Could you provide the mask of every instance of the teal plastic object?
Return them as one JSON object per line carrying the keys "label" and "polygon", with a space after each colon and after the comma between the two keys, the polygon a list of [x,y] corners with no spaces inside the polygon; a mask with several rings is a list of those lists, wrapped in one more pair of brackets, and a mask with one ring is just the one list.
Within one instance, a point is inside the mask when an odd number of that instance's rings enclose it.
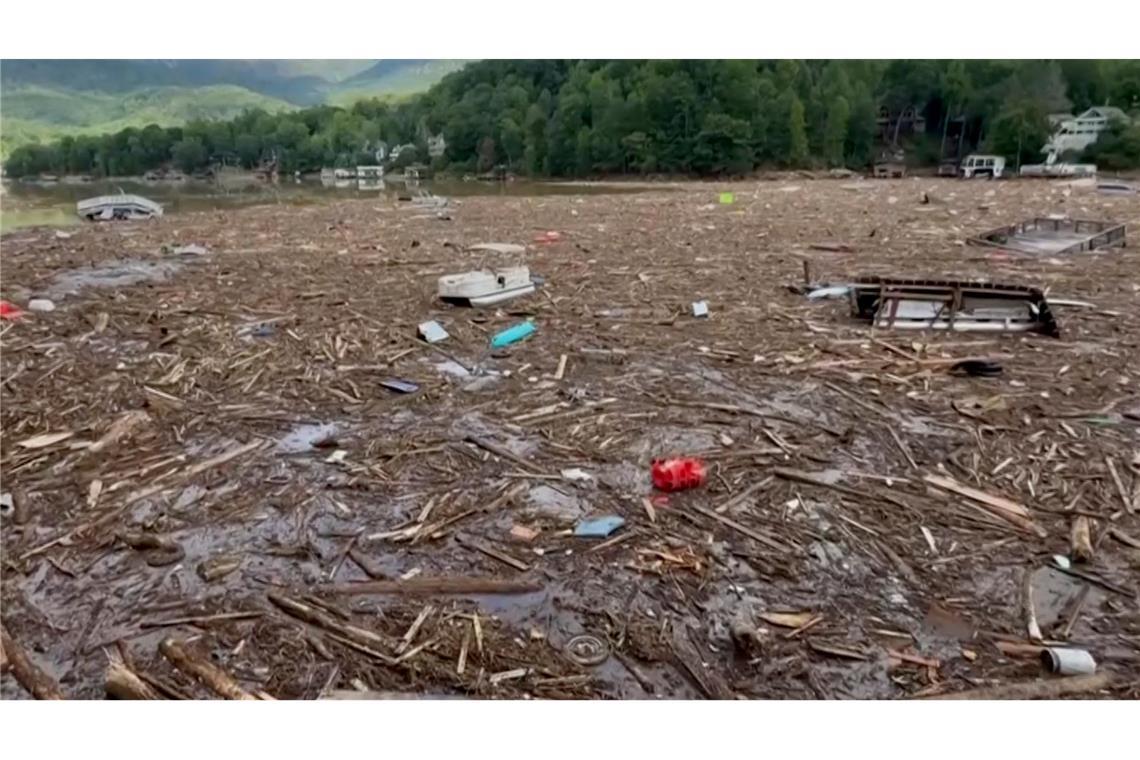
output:
{"label": "teal plastic object", "polygon": [[574,535],[581,537],[590,537],[605,538],[624,525],[625,521],[622,517],[614,515],[609,515],[587,520],[579,523],[575,528]]}
{"label": "teal plastic object", "polygon": [[533,322],[527,321],[511,327],[495,335],[492,339],[491,344],[492,348],[501,348],[512,344],[528,337],[537,330]]}

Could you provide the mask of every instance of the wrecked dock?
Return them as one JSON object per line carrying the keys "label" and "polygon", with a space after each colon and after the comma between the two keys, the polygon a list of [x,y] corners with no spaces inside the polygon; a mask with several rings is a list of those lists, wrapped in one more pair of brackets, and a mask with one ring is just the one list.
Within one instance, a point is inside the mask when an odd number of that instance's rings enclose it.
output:
{"label": "wrecked dock", "polygon": [[983,282],[968,282],[945,280],[915,280],[870,277],[862,279],[849,287],[853,315],[878,327],[890,329],[1001,332],[1033,331],[1052,337],[1060,337],[1060,330],[1042,291],[1026,286],[1005,285]]}
{"label": "wrecked dock", "polygon": [[1118,222],[1066,218],[1036,217],[1021,222],[992,229],[967,239],[971,245],[995,247],[1005,250],[1034,255],[1065,255],[1126,246],[1126,225]]}

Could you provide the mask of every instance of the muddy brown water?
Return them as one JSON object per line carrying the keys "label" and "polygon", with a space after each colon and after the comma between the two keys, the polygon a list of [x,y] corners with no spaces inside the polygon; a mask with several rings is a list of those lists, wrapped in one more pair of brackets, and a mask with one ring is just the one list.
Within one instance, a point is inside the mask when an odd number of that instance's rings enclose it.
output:
{"label": "muddy brown water", "polygon": [[[1086,282],[1082,273],[1114,264],[1107,257],[1060,269],[1065,296],[1094,299],[1124,315],[1120,324],[1088,311],[1063,315],[1071,341],[995,337],[1010,355],[1003,379],[982,380],[880,367],[880,353],[837,304],[808,305],[783,287],[801,277],[801,260],[786,251],[816,238],[847,196],[822,188],[819,201],[761,186],[732,209],[701,210],[715,196],[704,186],[690,194],[638,196],[623,206],[597,198],[472,198],[451,223],[411,219],[395,204],[338,204],[339,228],[315,207],[255,207],[116,226],[98,224],[61,239],[48,229],[5,236],[5,293],[67,284],[57,311],[8,327],[4,337],[4,486],[20,492],[27,521],[3,520],[5,625],[69,696],[102,697],[105,650],[122,643],[140,670],[170,680],[198,698],[210,695],[172,670],[156,650],[165,635],[182,637],[245,684],[284,698],[314,698],[325,686],[482,697],[687,698],[701,696],[896,698],[938,688],[1040,678],[1038,662],[1001,656],[988,635],[1023,636],[1019,578],[1031,567],[1040,624],[1055,636],[1073,607],[1073,579],[1039,569],[1066,546],[1068,521],[1055,513],[1080,494],[1089,510],[1119,509],[1102,466],[1106,451],[1122,463],[1137,434],[1131,422],[1095,427],[1065,416],[1068,433],[1049,412],[1097,407],[1124,393],[1127,366],[1102,361],[1132,326],[1128,268]],[[432,279],[456,261],[453,240],[530,240],[531,228],[572,230],[573,241],[528,252],[528,262],[549,275],[549,287],[518,307],[535,312],[539,334],[506,352],[486,354],[487,334],[519,318],[507,310],[471,311],[432,304]],[[406,669],[389,668],[326,638],[329,660],[312,641],[321,632],[282,615],[266,592],[318,595],[359,625],[399,640],[428,602],[436,607],[417,642],[431,643]],[[893,241],[865,254],[870,269],[915,255],[925,267],[945,266],[951,255],[882,210],[911,186],[889,182],[864,191],[848,220]],[[364,581],[373,575],[393,579],[456,575],[532,580],[541,590],[518,595],[466,594],[430,599],[325,593],[324,584]],[[1070,639],[1134,671],[1138,625],[1135,599],[1093,589]],[[1034,514],[1051,532],[1041,541],[923,488],[920,476],[941,466],[985,489],[1052,509]],[[146,409],[152,418],[123,445],[92,458],[68,444],[25,452],[16,443],[46,430],[73,429],[77,440],[97,439],[126,409]],[[651,492],[646,471],[653,456],[706,451],[711,477],[702,489],[665,496]],[[795,546],[781,553],[705,515],[779,466],[802,468],[849,492],[775,479],[723,516]],[[477,393],[464,390],[473,379],[412,339],[418,320],[442,319],[452,336],[446,350],[500,379]],[[111,528],[20,558],[161,477],[170,487],[131,504]],[[625,517],[627,540],[604,549],[568,534],[576,519],[606,514]],[[126,528],[163,535],[182,548],[180,561],[158,566],[116,535]],[[1001,393],[1013,409],[982,421],[962,417],[949,404],[958,397]],[[1123,584],[1135,575],[1135,561],[1110,539],[1090,569]],[[580,633],[606,641],[613,654],[596,667],[576,666],[561,649]],[[875,336],[918,352],[911,341],[935,341],[931,355],[978,350],[962,336]],[[181,482],[185,469],[252,440],[265,446],[241,459]],[[472,612],[481,615],[485,645],[459,677],[456,663]],[[456,524],[415,541],[382,537],[415,526],[428,509],[427,523],[457,517]],[[173,239],[208,242],[209,254],[175,262],[160,250]],[[711,319],[655,322],[685,311],[694,288],[710,299]],[[762,620],[771,611],[820,617],[802,633]],[[939,659],[939,668],[891,665],[886,648]],[[518,417],[561,402],[571,416],[536,425]],[[390,373],[417,382],[422,390],[401,396],[378,386]],[[240,562],[231,573],[207,581],[198,567],[233,557]],[[838,359],[855,363],[830,374],[798,372],[797,367]],[[578,351],[621,346],[630,356],[617,364]],[[738,406],[744,413],[672,405],[670,398]],[[492,441],[530,466],[478,449],[469,437]],[[258,617],[197,623],[178,620],[241,611]],[[595,480],[567,483],[557,473],[570,466],[587,470]],[[468,547],[476,543],[523,562],[525,571]],[[106,491],[93,512],[85,502],[94,476]],[[491,675],[529,668],[527,677],[490,684]],[[585,675],[588,685],[565,687],[540,682]],[[888,433],[892,424],[916,461],[912,466]],[[265,334],[247,334],[247,326],[285,317]],[[571,358],[564,380],[551,380],[562,352]],[[531,542],[510,538],[515,525],[539,532]],[[147,388],[167,393],[184,404],[165,408]],[[822,257],[831,274],[851,267],[846,259]],[[953,206],[964,218],[978,200],[963,196]],[[26,697],[6,675],[0,695]],[[866,400],[855,407],[825,379]],[[591,410],[581,404],[613,397],[620,403]],[[1124,515],[1121,529],[1139,535],[1135,517]],[[911,210],[923,230],[934,222]]]}
{"label": "muddy brown water", "polygon": [[191,180],[175,182],[130,179],[48,183],[4,181],[4,201],[0,209],[0,230],[11,230],[33,226],[65,227],[82,224],[75,212],[76,202],[92,197],[123,193],[141,195],[162,204],[165,214],[182,214],[195,211],[226,209],[269,204],[310,205],[357,199],[391,199],[421,191],[447,197],[538,197],[580,195],[622,195],[644,192],[655,187],[645,184],[607,183],[603,184],[540,182],[521,180],[510,182],[492,182],[448,180],[409,182],[390,180],[362,184],[354,180],[330,182],[308,178],[300,180],[284,179],[275,184],[253,180],[231,183]]}

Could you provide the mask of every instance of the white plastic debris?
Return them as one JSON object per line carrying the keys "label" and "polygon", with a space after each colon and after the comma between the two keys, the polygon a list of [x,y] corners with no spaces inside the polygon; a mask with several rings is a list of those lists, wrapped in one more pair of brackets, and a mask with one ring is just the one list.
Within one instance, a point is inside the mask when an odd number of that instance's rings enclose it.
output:
{"label": "white plastic debris", "polygon": [[707,317],[709,313],[708,305],[706,301],[698,301],[692,303],[692,312],[694,317]]}
{"label": "white plastic debris", "polygon": [[1089,652],[1082,649],[1059,647],[1051,647],[1043,650],[1041,656],[1042,662],[1049,671],[1061,675],[1074,675],[1091,674],[1095,672],[1097,665],[1095,660]]}
{"label": "white plastic debris", "polygon": [[520,254],[525,252],[525,247],[517,244],[492,242],[490,243],[480,243],[468,247],[467,251],[484,252],[489,252],[503,254]]}
{"label": "white plastic debris", "polygon": [[1067,570],[1071,568],[1071,561],[1067,556],[1061,555],[1053,555],[1054,564],[1059,568],[1063,570]]}
{"label": "white plastic debris", "polygon": [[588,481],[593,480],[593,476],[579,468],[569,468],[560,470],[560,474],[563,479],[573,481]]}
{"label": "white plastic debris", "polygon": [[820,300],[845,297],[850,291],[850,286],[846,285],[840,285],[836,286],[829,286],[816,289],[807,294],[808,300]]}
{"label": "white plastic debris", "polygon": [[434,344],[445,340],[450,336],[438,322],[432,321],[428,321],[418,325],[418,333],[426,342]]}
{"label": "white plastic debris", "polygon": [[36,298],[30,300],[27,306],[30,311],[43,312],[50,312],[55,310],[55,305],[52,300],[45,298]]}

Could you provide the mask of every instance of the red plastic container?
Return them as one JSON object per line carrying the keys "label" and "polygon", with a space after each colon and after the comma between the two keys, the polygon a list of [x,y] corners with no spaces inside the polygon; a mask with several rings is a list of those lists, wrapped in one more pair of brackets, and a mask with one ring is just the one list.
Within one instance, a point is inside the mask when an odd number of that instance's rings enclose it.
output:
{"label": "red plastic container", "polygon": [[9,320],[19,319],[23,314],[22,310],[14,305],[6,301],[0,301],[0,319]]}
{"label": "red plastic container", "polygon": [[706,476],[705,464],[699,459],[687,457],[679,457],[660,460],[654,460],[651,467],[651,475],[654,487],[663,491],[679,491],[698,487],[704,483]]}

